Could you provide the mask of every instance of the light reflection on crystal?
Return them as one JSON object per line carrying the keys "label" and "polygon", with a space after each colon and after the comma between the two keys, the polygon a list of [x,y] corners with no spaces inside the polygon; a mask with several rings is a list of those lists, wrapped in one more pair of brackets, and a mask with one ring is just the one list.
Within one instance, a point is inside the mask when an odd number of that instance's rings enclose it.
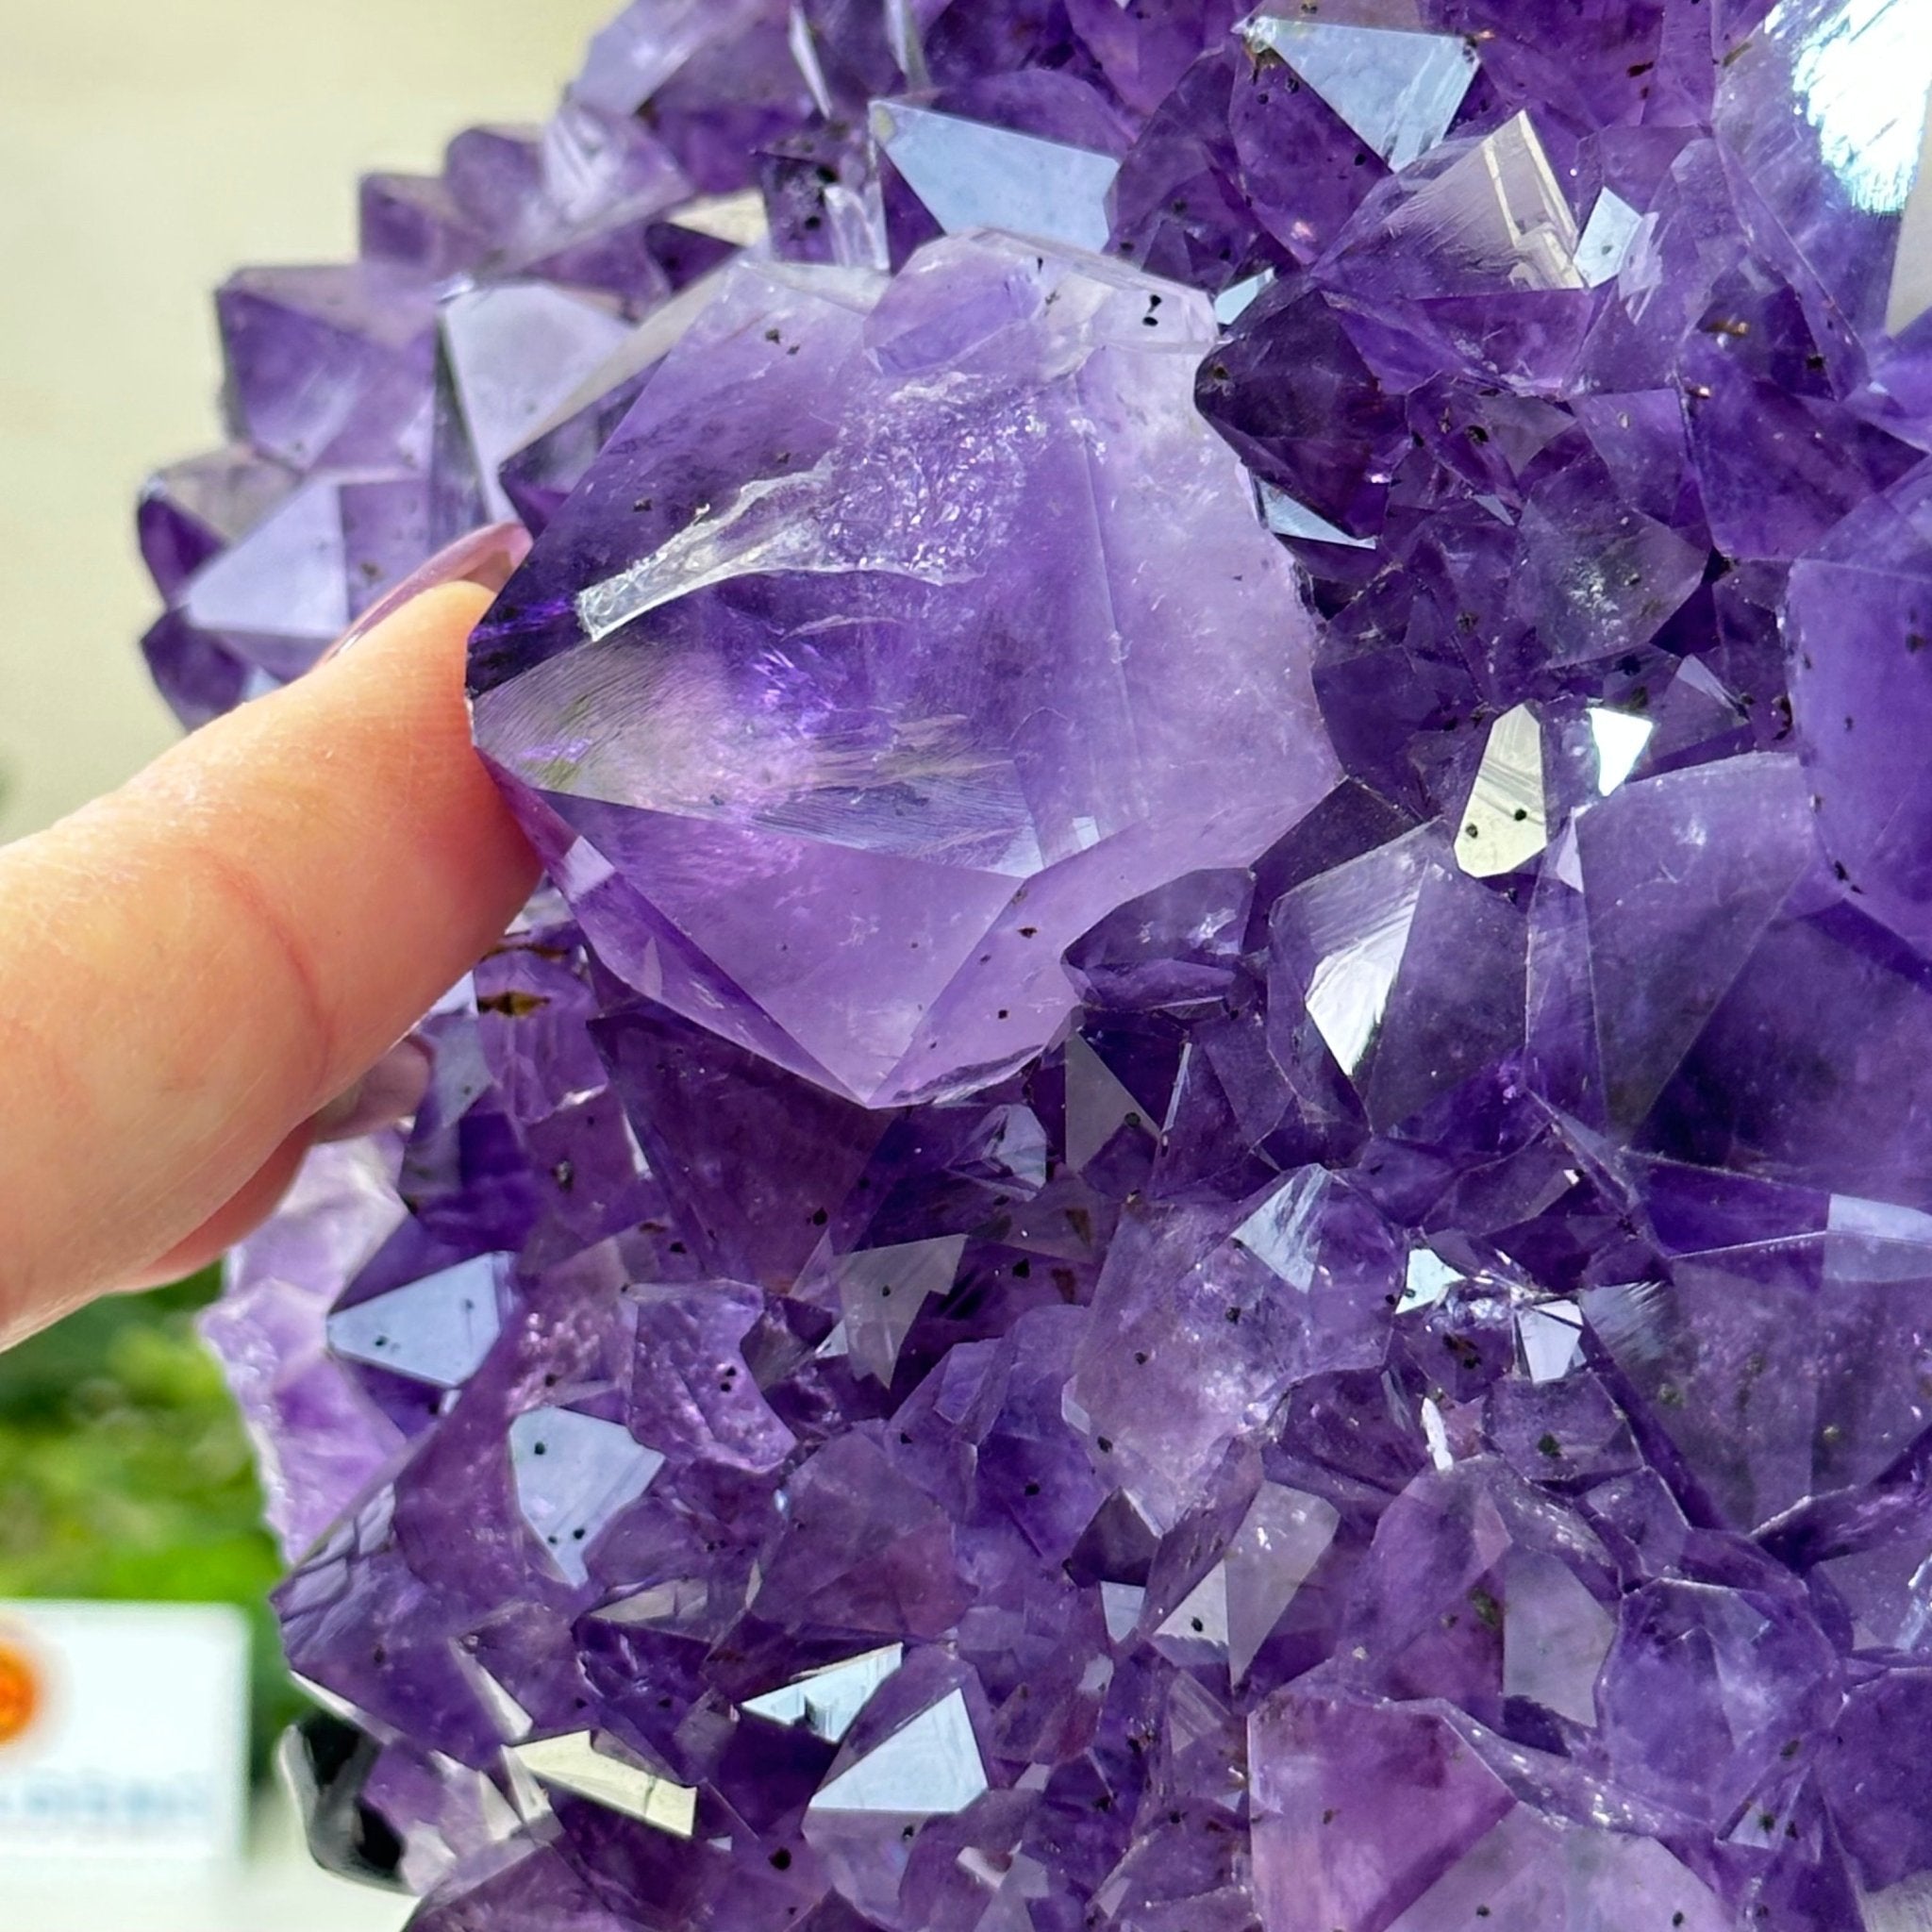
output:
{"label": "light reflection on crystal", "polygon": [[1264,1481],[1219,1566],[1224,1574],[1227,1662],[1233,1683],[1241,1685],[1262,1647],[1331,1546],[1341,1519],[1339,1511],[1327,1499]]}
{"label": "light reflection on crystal", "polygon": [[1582,1355],[1582,1312],[1572,1303],[1551,1303],[1520,1310],[1517,1317],[1518,1336],[1525,1370],[1532,1383],[1540,1385],[1563,1379],[1577,1364]]}
{"label": "light reflection on crystal", "polygon": [[1587,1727],[1595,1724],[1594,1682],[1614,1639],[1614,1620],[1563,1560],[1546,1551],[1512,1550],[1506,1566],[1507,1600],[1504,1618],[1504,1695],[1528,1700]]}
{"label": "light reflection on crystal", "polygon": [[1490,877],[1515,871],[1541,851],[1548,842],[1541,724],[1531,708],[1520,705],[1494,721],[1470,797],[1463,811],[1456,846],[1457,864],[1472,877]]}
{"label": "light reflection on crystal", "polygon": [[491,1716],[499,1733],[507,1742],[517,1743],[526,1740],[535,1725],[530,1714],[497,1678],[480,1665],[461,1645],[457,1650],[458,1662],[473,1690]]}
{"label": "light reflection on crystal", "polygon": [[673,1836],[689,1839],[694,1832],[697,1792],[625,1758],[617,1743],[601,1741],[587,1731],[536,1740],[512,1747],[508,1755],[544,1785],[591,1802]]}
{"label": "light reflection on crystal", "polygon": [[454,294],[441,315],[441,341],[482,483],[486,514],[491,522],[508,518],[513,510],[497,475],[500,467],[632,332],[611,305],[543,286],[508,284]]}
{"label": "light reflection on crystal", "polygon": [[1643,755],[1656,729],[1655,722],[1602,707],[1591,707],[1587,715],[1597,756],[1597,790],[1601,796],[1608,796],[1627,780]]}
{"label": "light reflection on crystal", "polygon": [[1407,1258],[1404,1290],[1396,1309],[1397,1314],[1407,1314],[1440,1305],[1448,1292],[1462,1277],[1459,1271],[1426,1248],[1411,1250]]}
{"label": "light reflection on crystal", "polygon": [[1138,1586],[1103,1581],[1101,1587],[1104,1619],[1110,1641],[1116,1644],[1124,1642],[1138,1625],[1145,1600],[1145,1590]]}
{"label": "light reflection on crystal", "polygon": [[902,1665],[904,1649],[895,1643],[812,1672],[790,1686],[745,1700],[742,1709],[783,1724],[800,1724],[818,1737],[833,1742],[841,1740],[875,1690]]}
{"label": "light reflection on crystal", "polygon": [[1928,112],[1913,181],[1902,213],[1897,251],[1888,300],[1886,328],[1894,335],[1904,333],[1932,308],[1932,112]]}
{"label": "light reflection on crystal", "polygon": [[1880,215],[1903,210],[1918,176],[1932,78],[1925,53],[1932,44],[1932,7],[1924,0],[1786,0],[1766,20],[1762,31],[1769,43],[1791,40],[1793,81],[1804,109],[1815,128],[1826,164],[1835,171],[1855,206]]}
{"label": "light reflection on crystal", "polygon": [[337,1353],[445,1390],[459,1387],[479,1367],[501,1330],[499,1297],[509,1269],[507,1256],[484,1256],[330,1315],[327,1326],[329,1344]]}
{"label": "light reflection on crystal", "polygon": [[1251,1254],[1283,1283],[1305,1291],[1312,1286],[1317,1261],[1318,1219],[1327,1183],[1320,1171],[1307,1170],[1281,1184],[1236,1227],[1230,1238]]}
{"label": "light reflection on crystal", "polygon": [[1391,168],[1403,169],[1441,143],[1478,71],[1474,49],[1463,36],[1409,32],[1261,13],[1245,22],[1241,30],[1251,51],[1268,50],[1282,58]]}
{"label": "light reflection on crystal", "polygon": [[1214,312],[1218,321],[1224,325],[1233,325],[1275,279],[1274,270],[1269,269],[1232,284],[1214,298]]}
{"label": "light reflection on crystal", "polygon": [[738,192],[707,197],[680,204],[673,217],[677,226],[743,248],[752,248],[768,241],[769,225],[763,195],[752,189]]}
{"label": "light reflection on crystal", "polygon": [[1867,1200],[1837,1193],[1830,1196],[1825,1225],[1830,1232],[1867,1237],[1873,1241],[1914,1244],[1932,1249],[1932,1213],[1893,1203]]}
{"label": "light reflection on crystal", "polygon": [[911,88],[916,91],[929,86],[920,17],[914,0],[884,0],[886,35],[893,58]]}
{"label": "light reflection on crystal", "polygon": [[1453,1868],[1389,1925],[1389,1932],[1438,1932],[1478,1924],[1492,1932],[1633,1932],[1653,1926],[1682,1932],[1733,1932],[1736,1922],[1703,1883],[1661,1845],[1644,1839],[1558,1823],[1519,1805]]}
{"label": "light reflection on crystal", "polygon": [[346,627],[350,617],[346,580],[346,548],[338,486],[320,481],[303,486],[241,542],[198,575],[189,590],[186,608],[192,620],[205,629],[286,641],[304,660]]}
{"label": "light reflection on crystal", "polygon": [[788,40],[794,62],[809,92],[814,105],[821,115],[829,118],[838,110],[819,55],[816,32],[804,8],[794,1],[790,13]]}
{"label": "light reflection on crystal", "polygon": [[1374,1041],[1402,965],[1419,903],[1429,844],[1420,834],[1341,867],[1306,887],[1296,895],[1316,962],[1306,999],[1309,1014],[1344,1074],[1357,1071]]}
{"label": "light reflection on crystal", "polygon": [[588,1579],[587,1551],[611,1521],[640,1496],[663,1464],[664,1457],[636,1441],[622,1424],[559,1408],[541,1408],[517,1417],[508,1428],[509,1454],[519,1510],[552,1559],[575,1584]]}
{"label": "light reflection on crystal", "polygon": [[1530,117],[1524,112],[1488,136],[1441,173],[1423,182],[1389,218],[1389,236],[1428,251],[1436,258],[1442,291],[1449,294],[1504,284],[1526,291],[1579,291],[1586,285],[1577,259],[1579,238],[1574,218]]}
{"label": "light reflection on crystal", "polygon": [[848,1352],[858,1367],[882,1384],[891,1385],[902,1346],[928,1299],[951,1291],[967,1241],[963,1235],[855,1253],[834,1262]]}
{"label": "light reflection on crystal", "polygon": [[1228,1577],[1223,1565],[1217,1564],[1208,1571],[1154,1633],[1155,1645],[1173,1661],[1190,1668],[1227,1657],[1229,1634]]}
{"label": "light reflection on crystal", "polygon": [[1420,1420],[1431,1462],[1438,1472],[1446,1473],[1454,1469],[1456,1457],[1440,1402],[1432,1397],[1424,1397],[1420,1406]]}
{"label": "light reflection on crystal", "polygon": [[1258,486],[1264,522],[1275,535],[1307,541],[1336,543],[1353,549],[1373,550],[1376,540],[1353,536],[1264,480]]}
{"label": "light reflection on crystal", "polygon": [[1093,252],[1105,248],[1110,228],[1106,203],[1120,166],[1111,157],[897,102],[880,102],[872,108],[872,128],[878,145],[941,228],[952,235],[988,227]]}
{"label": "light reflection on crystal", "polygon": [[990,1788],[963,1693],[956,1690],[866,1752],[822,1786],[809,1806],[808,1816],[854,1812],[924,1818],[961,1811]]}
{"label": "light reflection on crystal", "polygon": [[692,1578],[678,1578],[650,1588],[600,1607],[592,1614],[600,1621],[622,1625],[662,1624],[674,1625],[701,1616],[708,1595],[703,1582]]}
{"label": "light reflection on crystal", "polygon": [[1614,191],[1607,188],[1601,192],[1583,229],[1576,251],[1577,267],[1586,286],[1596,289],[1619,275],[1643,221],[1642,215]]}

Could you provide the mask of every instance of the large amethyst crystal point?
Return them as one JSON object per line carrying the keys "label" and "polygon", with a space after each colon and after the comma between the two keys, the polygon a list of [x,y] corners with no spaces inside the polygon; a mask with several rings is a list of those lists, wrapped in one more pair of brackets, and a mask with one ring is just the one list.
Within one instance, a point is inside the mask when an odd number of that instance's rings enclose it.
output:
{"label": "large amethyst crystal point", "polygon": [[473,644],[475,732],[549,865],[543,891],[419,1030],[433,1076],[405,1129],[317,1154],[282,1212],[241,1251],[210,1330],[255,1430],[291,1575],[277,1598],[291,1662],[340,1720],[304,1780],[323,1857],[423,1892],[420,1932],[1904,1932],[1932,1912],[1932,380],[1929,0],[1271,0],[1250,15],[1214,0],[634,0],[544,130],[471,129],[434,176],[371,179],[358,265],[243,273],[223,296],[229,443],[155,480],[140,539],[169,608],[146,641],[158,679],[191,722],[283,684],[441,541],[509,508],[540,540]]}
{"label": "large amethyst crystal point", "polygon": [[1309,625],[1287,559],[1252,513],[1250,485],[1192,408],[1193,367],[1217,332],[1201,296],[1029,242],[992,237],[931,245],[894,281],[831,269],[742,267],[670,358],[476,638],[472,682],[478,743],[506,780],[602,959],[641,991],[834,1090],[875,1105],[982,1085],[1036,1056],[1073,1004],[1058,954],[1116,904],[1204,865],[1246,862],[1314,803],[1337,775],[1307,681]]}

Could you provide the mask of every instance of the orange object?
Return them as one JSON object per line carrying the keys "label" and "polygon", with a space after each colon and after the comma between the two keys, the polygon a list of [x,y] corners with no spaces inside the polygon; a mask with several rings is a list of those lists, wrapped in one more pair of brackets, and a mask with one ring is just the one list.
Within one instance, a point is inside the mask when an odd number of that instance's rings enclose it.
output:
{"label": "orange object", "polygon": [[15,1741],[31,1728],[41,1705],[41,1682],[34,1663],[25,1653],[0,1636],[0,1749]]}

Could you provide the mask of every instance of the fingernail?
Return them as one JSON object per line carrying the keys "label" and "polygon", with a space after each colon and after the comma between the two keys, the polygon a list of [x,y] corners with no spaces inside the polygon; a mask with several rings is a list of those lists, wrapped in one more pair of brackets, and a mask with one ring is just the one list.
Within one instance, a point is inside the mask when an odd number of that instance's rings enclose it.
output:
{"label": "fingernail", "polygon": [[382,1058],[361,1080],[316,1113],[312,1122],[316,1142],[345,1141],[368,1135],[415,1113],[428,1088],[431,1069],[428,1053],[413,1040],[406,1039]]}
{"label": "fingernail", "polygon": [[445,584],[472,582],[496,594],[531,551],[532,539],[521,524],[506,521],[458,538],[379,598],[318,661],[318,666],[338,657],[418,597]]}

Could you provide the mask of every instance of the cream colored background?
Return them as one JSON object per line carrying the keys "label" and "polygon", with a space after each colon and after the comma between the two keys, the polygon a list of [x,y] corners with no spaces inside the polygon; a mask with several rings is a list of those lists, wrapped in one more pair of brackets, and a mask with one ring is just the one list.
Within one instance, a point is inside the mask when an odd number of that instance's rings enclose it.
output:
{"label": "cream colored background", "polygon": [[[238,262],[338,258],[351,249],[354,175],[369,165],[425,167],[458,125],[541,115],[609,0],[0,0],[0,840],[35,828],[125,774],[175,735],[171,720],[146,688],[135,641],[155,608],[130,537],[133,494],[147,469],[217,441],[215,346],[208,290]],[[271,1812],[258,1863],[247,1873],[203,1881],[73,1870],[0,1877],[0,1920],[24,1931],[393,1932],[405,1907],[309,1872],[292,1844],[288,1820]]]}
{"label": "cream colored background", "polygon": [[444,135],[468,123],[541,115],[612,0],[0,0],[0,840],[38,827],[128,773],[173,735],[169,717],[145,687],[135,644],[154,610],[130,537],[132,496],[147,469],[216,441],[216,356],[208,290],[239,262],[338,258],[352,248],[354,175],[371,165],[418,167],[432,163]]}

